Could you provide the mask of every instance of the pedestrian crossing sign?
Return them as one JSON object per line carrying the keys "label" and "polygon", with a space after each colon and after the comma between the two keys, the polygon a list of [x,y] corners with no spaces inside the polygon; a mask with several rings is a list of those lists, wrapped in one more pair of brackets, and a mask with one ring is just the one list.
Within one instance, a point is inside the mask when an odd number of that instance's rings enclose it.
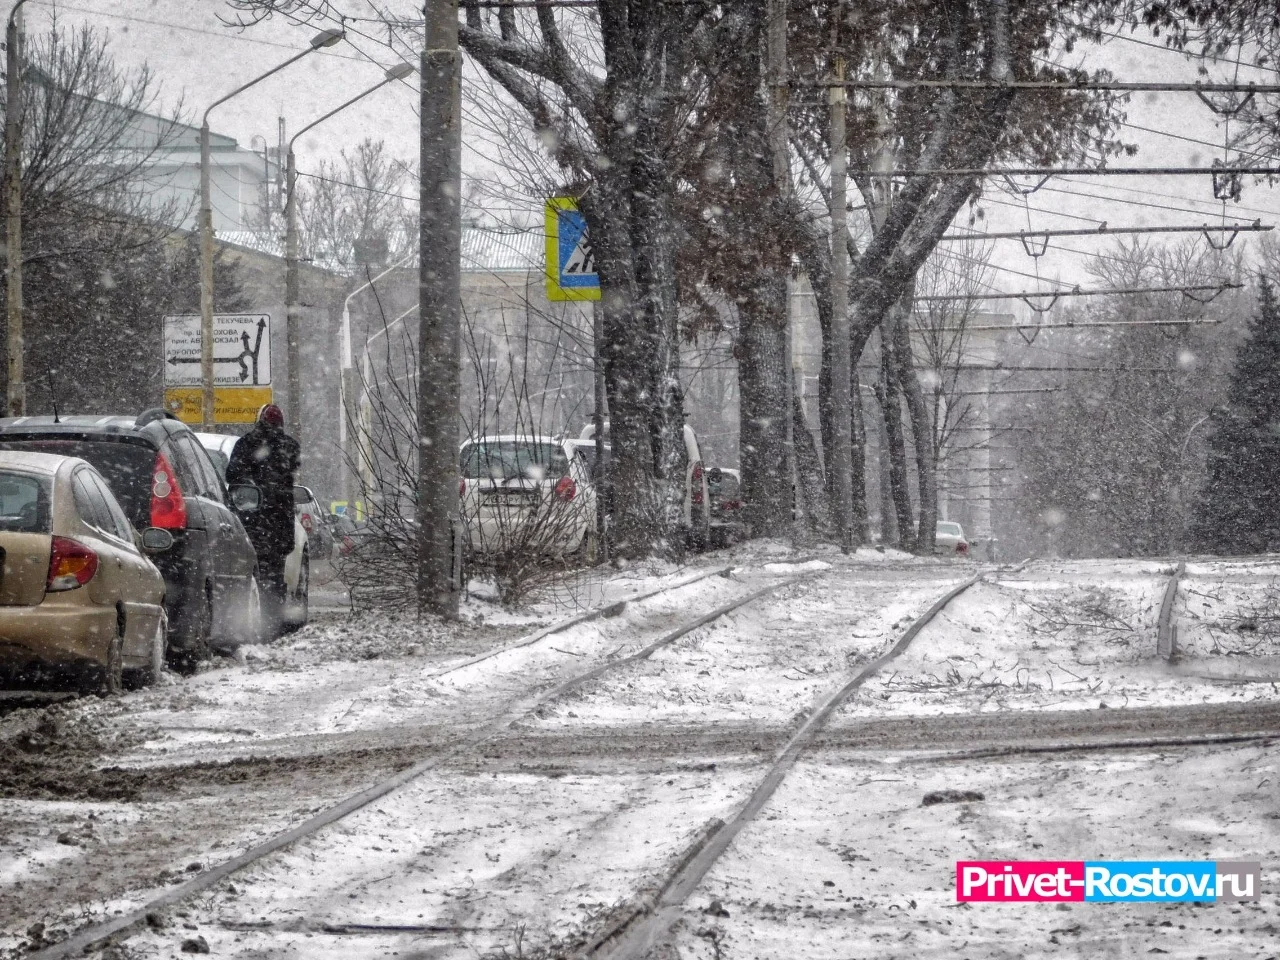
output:
{"label": "pedestrian crossing sign", "polygon": [[576,199],[568,197],[548,198],[546,206],[546,267],[548,299],[552,301],[595,301],[601,298],[599,277],[584,215],[580,210]]}

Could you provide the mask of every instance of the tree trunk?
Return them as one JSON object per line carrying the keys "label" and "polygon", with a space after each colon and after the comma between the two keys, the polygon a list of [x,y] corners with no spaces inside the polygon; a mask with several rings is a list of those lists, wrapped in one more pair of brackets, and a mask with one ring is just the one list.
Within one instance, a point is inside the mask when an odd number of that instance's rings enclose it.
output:
{"label": "tree trunk", "polygon": [[882,329],[881,344],[881,370],[875,393],[880,404],[885,427],[890,483],[898,533],[897,545],[912,551],[915,545],[906,456],[905,435],[901,412],[900,380],[896,371],[898,361],[893,337],[885,336]]}
{"label": "tree trunk", "polygon": [[786,363],[786,279],[777,273],[761,278],[758,295],[739,305],[738,363],[740,402],[740,448],[744,507],[748,512],[747,521],[756,535],[777,534],[790,523],[791,483],[788,473],[786,445],[787,376]]}
{"label": "tree trunk", "polygon": [[909,320],[914,294],[914,282],[886,319],[894,343],[895,373],[909,412],[914,440],[917,468],[919,520],[916,529],[915,548],[920,554],[931,555],[934,543],[938,510],[935,436],[934,426],[919,378],[915,370],[910,339]]}
{"label": "tree trunk", "polygon": [[[798,390],[793,392],[793,431],[799,488],[796,494],[797,503],[803,503],[808,527],[813,533],[824,539],[830,539],[834,534],[830,501],[827,492],[822,462],[816,442],[808,423],[801,395]],[[855,460],[858,453],[855,445]]]}

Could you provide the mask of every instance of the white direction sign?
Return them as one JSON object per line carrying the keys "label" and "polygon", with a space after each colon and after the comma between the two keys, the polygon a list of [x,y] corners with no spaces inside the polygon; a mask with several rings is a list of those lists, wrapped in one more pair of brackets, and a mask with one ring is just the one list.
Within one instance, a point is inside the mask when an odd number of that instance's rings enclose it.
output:
{"label": "white direction sign", "polygon": [[[250,387],[271,385],[270,315],[214,315],[214,377],[216,386]],[[201,318],[197,316],[169,316],[164,318],[164,383],[166,387],[201,387]]]}

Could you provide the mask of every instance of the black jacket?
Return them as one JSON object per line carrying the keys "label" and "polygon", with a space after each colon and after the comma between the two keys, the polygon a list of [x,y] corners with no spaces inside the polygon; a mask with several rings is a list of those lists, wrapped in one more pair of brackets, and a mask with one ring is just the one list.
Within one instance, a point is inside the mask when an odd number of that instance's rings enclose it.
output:
{"label": "black jacket", "polygon": [[294,508],[293,487],[299,467],[299,444],[280,429],[265,423],[257,423],[233,448],[226,474],[228,485],[249,484],[258,487],[261,492],[260,510],[242,516],[245,528],[259,556],[284,557],[294,549]]}

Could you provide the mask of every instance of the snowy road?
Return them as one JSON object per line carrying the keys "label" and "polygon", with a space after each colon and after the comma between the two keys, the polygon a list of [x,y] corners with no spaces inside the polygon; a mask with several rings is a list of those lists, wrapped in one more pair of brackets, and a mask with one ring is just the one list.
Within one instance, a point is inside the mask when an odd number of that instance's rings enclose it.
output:
{"label": "snowy road", "polygon": [[[196,935],[220,956],[570,956],[651,899],[691,847],[735,812],[814,705],[891,646],[906,626],[977,567],[867,555],[815,564],[748,556],[730,578],[711,576],[522,647],[507,649],[549,612],[427,631],[402,622],[328,620],[228,667],[132,696],[15,713],[0,724],[4,817],[0,837],[0,948],[22,949],[34,922],[65,931],[129,908],[386,775],[428,759],[432,767],[401,788],[165,912],[126,944],[127,956],[168,956]],[[1280,695],[1265,670],[1273,639],[1263,609],[1274,568],[1190,563],[1178,608],[1182,662],[1171,667],[1155,656],[1155,619],[1170,563],[1034,563],[1022,573],[985,578],[955,600],[845,704],[688,900],[670,934],[680,957],[886,956],[1031,956],[1063,949],[1115,955],[1197,936],[1195,955],[1248,955],[1274,917],[1274,890],[1258,905],[1116,910],[957,907],[950,880],[957,858],[1261,859],[1265,885],[1274,884],[1279,810],[1270,737],[1280,737]],[[623,660],[690,617],[775,583],[782,586],[637,660]],[[685,582],[696,571],[663,570],[591,586],[596,601]],[[597,664],[613,668],[543,704],[546,693]],[[982,799],[922,806],[926,795],[958,787]]]}

